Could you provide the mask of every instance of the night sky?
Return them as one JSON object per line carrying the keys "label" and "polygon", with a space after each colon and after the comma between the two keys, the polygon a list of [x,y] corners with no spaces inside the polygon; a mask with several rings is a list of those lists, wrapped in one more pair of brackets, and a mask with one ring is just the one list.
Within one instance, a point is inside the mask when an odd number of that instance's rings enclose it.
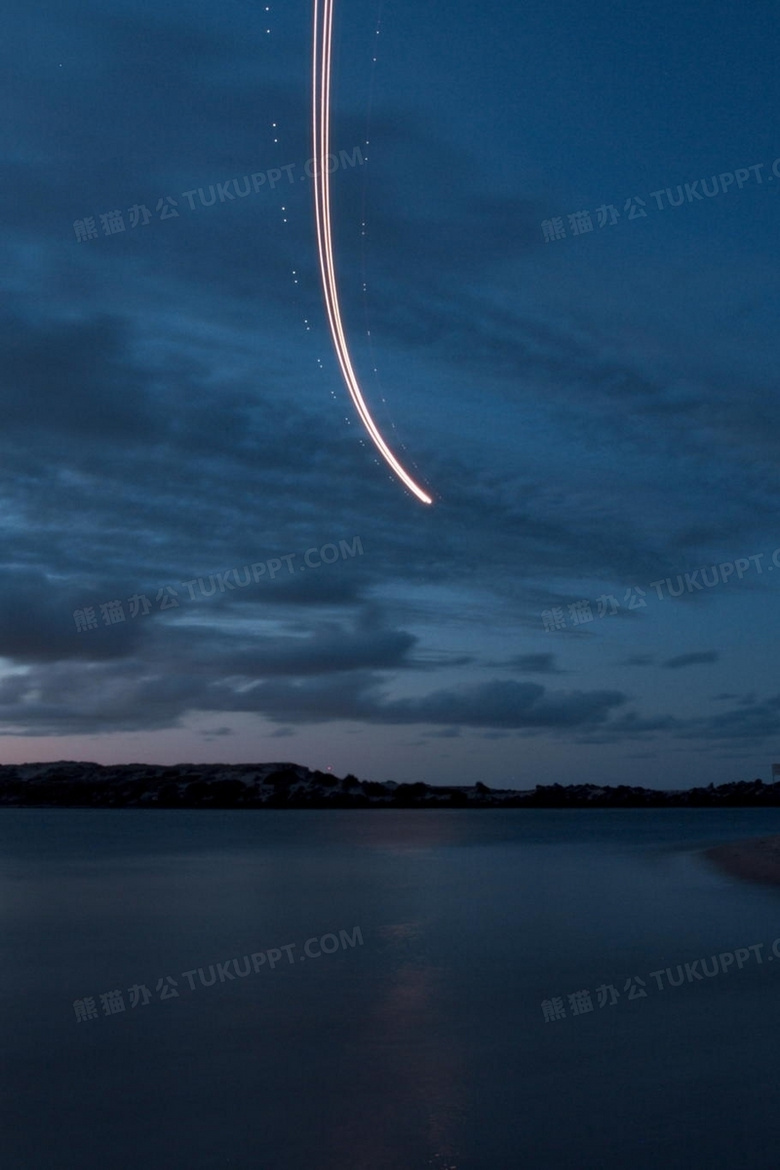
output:
{"label": "night sky", "polygon": [[333,211],[339,286],[352,354],[378,427],[435,504],[422,506],[383,464],[353,411],[333,353],[320,289],[310,177],[310,4],[45,2],[32,8],[17,1],[5,6],[2,72],[2,571],[0,579],[0,760],[290,761],[367,778],[518,786],[577,781],[681,786],[764,776],[780,750],[780,572],[778,347],[780,160],[777,8],[773,3],[608,4],[337,0],[333,86]]}

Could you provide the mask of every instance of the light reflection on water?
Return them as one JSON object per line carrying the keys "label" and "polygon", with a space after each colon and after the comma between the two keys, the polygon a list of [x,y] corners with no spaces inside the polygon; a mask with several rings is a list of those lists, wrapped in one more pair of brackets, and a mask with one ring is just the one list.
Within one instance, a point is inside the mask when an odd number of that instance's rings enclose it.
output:
{"label": "light reflection on water", "polygon": [[[701,849],[715,841],[780,833],[780,811],[667,810],[628,812],[495,812],[150,813],[3,811],[0,815],[3,1060],[0,1099],[12,1105],[12,1124],[3,1127],[4,1167],[133,1170],[181,1165],[382,1170],[478,1170],[505,1166],[546,1167],[776,1166],[765,1136],[776,1128],[774,1035],[780,1020],[780,973],[767,965],[544,1025],[541,1000],[637,974],[780,936],[780,893],[725,878],[702,860]],[[292,965],[80,1025],[74,1021],[72,1000],[143,982],[264,949],[360,925],[364,947]]]}

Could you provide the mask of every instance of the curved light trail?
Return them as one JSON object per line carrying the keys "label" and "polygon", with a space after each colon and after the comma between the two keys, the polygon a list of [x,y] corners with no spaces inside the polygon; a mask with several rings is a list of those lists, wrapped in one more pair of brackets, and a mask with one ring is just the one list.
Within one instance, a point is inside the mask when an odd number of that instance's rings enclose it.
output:
{"label": "curved light trail", "polygon": [[352,363],[343,327],[334,264],[330,204],[330,174],[327,166],[330,146],[330,106],[333,0],[314,0],[313,73],[313,141],[316,227],[321,276],[331,335],[343,377],[362,422],[379,451],[398,477],[421,502],[432,505],[432,500],[404,469],[386,443],[373,420],[363,397]]}

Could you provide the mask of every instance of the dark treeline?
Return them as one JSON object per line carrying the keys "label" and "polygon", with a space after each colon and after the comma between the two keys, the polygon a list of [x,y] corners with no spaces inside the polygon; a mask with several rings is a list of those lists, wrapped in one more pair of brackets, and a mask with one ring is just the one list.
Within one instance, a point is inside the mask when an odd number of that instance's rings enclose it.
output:
{"label": "dark treeline", "polygon": [[0,767],[0,807],[152,808],[534,808],[745,807],[780,806],[780,784],[765,784],[759,779],[671,792],[626,785],[607,787],[592,785],[538,785],[532,790],[494,790],[479,782],[472,786],[432,786],[427,784],[363,781],[349,774],[345,778],[293,764],[188,765],[160,766],[136,764],[103,766],[91,763],[61,762]]}

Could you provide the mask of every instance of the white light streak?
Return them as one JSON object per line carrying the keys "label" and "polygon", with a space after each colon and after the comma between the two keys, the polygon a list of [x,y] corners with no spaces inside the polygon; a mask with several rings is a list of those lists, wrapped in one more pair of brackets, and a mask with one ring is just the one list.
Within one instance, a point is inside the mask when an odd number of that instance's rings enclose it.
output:
{"label": "white light streak", "polygon": [[330,148],[330,106],[333,0],[314,0],[313,67],[313,106],[312,115],[315,197],[315,216],[321,276],[328,319],[334,346],[343,377],[352,400],[365,427],[377,448],[398,477],[421,502],[432,505],[432,500],[404,469],[384,440],[372,418],[365,401],[353,367],[344,331],[338,294],[333,251],[330,200],[330,176],[327,164]]}

